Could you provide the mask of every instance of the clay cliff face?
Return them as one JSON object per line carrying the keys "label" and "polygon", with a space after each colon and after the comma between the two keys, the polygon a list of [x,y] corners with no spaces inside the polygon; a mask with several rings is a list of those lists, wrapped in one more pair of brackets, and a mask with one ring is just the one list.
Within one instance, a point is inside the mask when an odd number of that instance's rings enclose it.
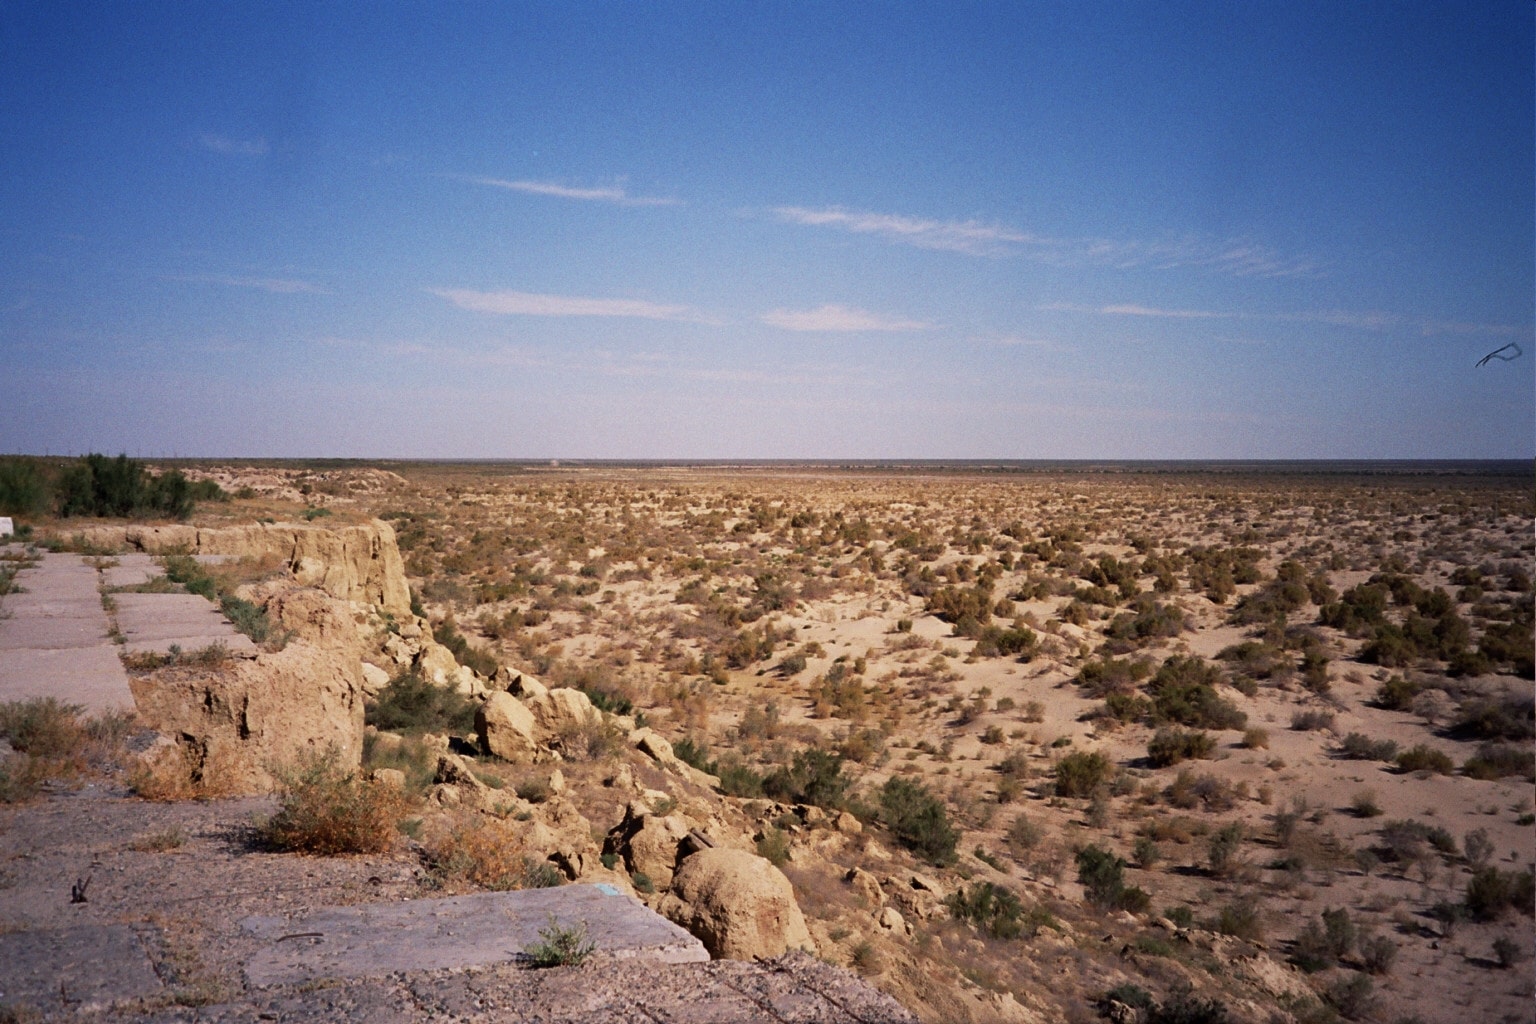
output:
{"label": "clay cliff face", "polygon": [[301,585],[318,588],[334,598],[375,607],[393,616],[409,616],[409,597],[402,560],[391,525],[376,519],[367,524],[330,528],[291,523],[254,525],[205,529],[182,525],[150,526],[138,525],[94,527],[79,532],[88,543],[111,549],[124,547],[152,554],[181,553],[255,558],[276,557],[284,563]]}

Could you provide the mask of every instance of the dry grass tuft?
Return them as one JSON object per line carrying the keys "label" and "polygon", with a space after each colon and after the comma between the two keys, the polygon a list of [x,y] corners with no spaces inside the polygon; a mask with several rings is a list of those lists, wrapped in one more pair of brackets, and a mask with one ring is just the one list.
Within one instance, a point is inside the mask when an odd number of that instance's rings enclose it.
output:
{"label": "dry grass tuft", "polygon": [[406,808],[403,796],[393,787],[371,783],[340,767],[334,750],[304,760],[279,776],[282,786],[279,812],[257,826],[257,838],[262,844],[276,850],[329,856],[353,853],[377,853],[387,851],[393,844],[397,831],[396,825]]}

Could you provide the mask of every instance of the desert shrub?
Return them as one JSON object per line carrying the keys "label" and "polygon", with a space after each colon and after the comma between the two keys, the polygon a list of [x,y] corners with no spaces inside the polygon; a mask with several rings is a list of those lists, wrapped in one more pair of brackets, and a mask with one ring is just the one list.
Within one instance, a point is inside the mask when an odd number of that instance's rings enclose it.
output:
{"label": "desert shrub", "polygon": [[838,754],[811,748],[796,752],[790,766],[777,768],[766,776],[762,781],[763,793],[772,798],[790,802],[811,804],[827,808],[839,808],[844,805],[851,780],[842,771],[842,757]]}
{"label": "desert shrub", "polygon": [[596,942],[588,938],[586,922],[568,926],[561,925],[554,915],[550,913],[548,925],[539,931],[540,940],[522,950],[530,965],[536,968],[563,967],[577,967],[582,965],[596,949]]}
{"label": "desert shrub", "polygon": [[0,704],[0,733],[16,751],[38,758],[59,759],[75,754],[87,739],[79,716],[83,709],[79,706],[63,703],[52,697],[42,697]]}
{"label": "desert shrub", "polygon": [[1236,805],[1237,797],[1231,784],[1211,774],[1196,775],[1191,769],[1182,769],[1173,781],[1163,792],[1164,799],[1172,806],[1182,809],[1191,809],[1199,807],[1207,811],[1222,811],[1229,810]]}
{"label": "desert shrub", "polygon": [[1508,695],[1500,699],[1480,698],[1467,701],[1459,710],[1451,732],[1460,737],[1493,740],[1526,741],[1536,735],[1536,706],[1528,697]]}
{"label": "desert shrub", "polygon": [[550,887],[561,883],[562,877],[552,865],[528,855],[523,838],[524,829],[517,823],[482,815],[465,815],[430,837],[425,844],[425,854],[431,880],[439,885],[468,884],[495,891]]}
{"label": "desert shrub", "polygon": [[1513,908],[1530,915],[1536,907],[1536,890],[1533,886],[1532,870],[1504,872],[1495,867],[1489,866],[1476,870],[1467,885],[1464,904],[1470,916],[1478,921],[1491,921],[1500,918],[1509,909]]}
{"label": "desert shrub", "polygon": [[1224,904],[1209,923],[1212,931],[1249,941],[1256,942],[1262,941],[1264,934],[1263,918],[1259,907],[1254,900]]}
{"label": "desert shrub", "polygon": [[1323,910],[1319,921],[1311,921],[1295,939],[1292,948],[1292,960],[1301,969],[1310,973],[1334,966],[1354,949],[1357,935],[1355,925],[1346,908]]}
{"label": "desert shrub", "polygon": [[1423,689],[1422,684],[1395,673],[1379,685],[1375,698],[1377,705],[1385,709],[1406,711],[1411,709],[1415,698]]}
{"label": "desert shrub", "polygon": [[1104,713],[1110,717],[1123,722],[1136,721],[1150,714],[1152,707],[1151,702],[1144,697],[1136,694],[1115,692],[1107,695],[1104,702]]}
{"label": "desert shrub", "polygon": [[1244,748],[1251,749],[1266,749],[1269,745],[1270,738],[1267,730],[1261,727],[1250,727],[1245,730],[1241,743]]}
{"label": "desert shrub", "polygon": [[403,796],[396,788],[364,781],[358,774],[341,768],[338,754],[334,750],[306,758],[279,774],[279,809],[273,816],[258,824],[255,831],[260,843],[274,850],[332,856],[341,854],[386,852],[394,842],[396,824],[404,810]]}
{"label": "desert shrub", "polygon": [[1469,777],[1482,780],[1491,780],[1513,776],[1522,776],[1536,782],[1536,752],[1529,748],[1495,743],[1485,743],[1479,747],[1478,753],[1463,764],[1462,772]]}
{"label": "desert shrub", "polygon": [[1244,830],[1242,824],[1233,822],[1219,830],[1210,837],[1208,844],[1208,863],[1211,874],[1217,877],[1227,877],[1237,872],[1241,867],[1240,849],[1244,838]]}
{"label": "desert shrub", "polygon": [[171,582],[181,585],[188,593],[197,594],[211,600],[217,599],[217,589],[216,582],[203,565],[189,555],[168,555],[161,560],[166,576]]}
{"label": "desert shrub", "polygon": [[1370,790],[1362,790],[1354,795],[1351,801],[1351,810],[1357,817],[1368,818],[1380,816],[1382,812],[1375,793]]}
{"label": "desert shrub", "polygon": [[429,682],[420,672],[413,669],[398,674],[382,689],[374,700],[365,704],[365,722],[379,729],[409,733],[435,732],[440,733],[464,733],[474,728],[475,704],[452,687],[438,687]]}
{"label": "desert shrub", "polygon": [[1210,757],[1215,747],[1215,740],[1207,732],[1170,728],[1164,728],[1158,730],[1148,744],[1148,759],[1154,767],[1167,767],[1189,759],[1202,759]]}
{"label": "desert shrub", "polygon": [[272,629],[266,609],[233,595],[224,595],[220,597],[221,610],[235,628],[257,644],[265,644],[272,635]]}
{"label": "desert shrub", "polygon": [[1030,819],[1027,814],[1019,813],[1010,826],[1007,835],[1009,842],[1018,849],[1024,851],[1032,850],[1044,839],[1045,833],[1042,827]]}
{"label": "desert shrub", "polygon": [[1520,943],[1506,936],[1502,936],[1494,940],[1492,947],[1495,960],[1501,969],[1509,969],[1513,967],[1524,958],[1524,950]]}
{"label": "desert shrub", "polygon": [[1154,715],[1157,719],[1200,728],[1225,729],[1241,729],[1246,723],[1246,716],[1229,701],[1217,694],[1213,686],[1221,680],[1221,671],[1197,656],[1184,657],[1174,656],[1164,662],[1147,687],[1154,704]]}
{"label": "desert shrub", "polygon": [[919,783],[900,777],[892,777],[881,787],[878,814],[880,819],[893,833],[902,844],[930,862],[940,866],[953,862],[959,834],[950,823],[943,803]]}
{"label": "desert shrub", "polygon": [[1034,631],[1018,622],[1006,629],[995,626],[985,626],[980,630],[977,641],[972,653],[978,657],[1016,656],[1023,661],[1028,661],[1038,649],[1039,640]]}
{"label": "desert shrub", "polygon": [[1357,941],[1357,949],[1364,969],[1369,973],[1375,975],[1382,975],[1390,972],[1398,951],[1398,945],[1386,935],[1364,935]]}
{"label": "desert shrub", "polygon": [[1398,744],[1390,739],[1374,740],[1360,732],[1350,732],[1340,743],[1337,753],[1341,758],[1351,760],[1372,760],[1390,762],[1397,756]]}
{"label": "desert shrub", "polygon": [[1114,772],[1114,765],[1106,756],[1098,752],[1075,751],[1062,758],[1055,766],[1055,790],[1057,795],[1063,797],[1091,797],[1097,793],[1108,783]]}
{"label": "desert shrub", "polygon": [[726,795],[745,798],[759,797],[763,795],[763,777],[747,765],[738,754],[733,752],[724,756],[715,764],[716,770],[713,774],[717,774],[720,779],[720,791]]}
{"label": "desert shrub", "polygon": [[1151,663],[1143,659],[1129,660],[1109,657],[1088,662],[1081,669],[1076,681],[1089,697],[1103,698],[1113,693],[1129,693],[1136,684],[1151,675]]}
{"label": "desert shrub", "polygon": [[1450,775],[1455,767],[1451,758],[1443,752],[1424,744],[1420,744],[1400,753],[1394,761],[1403,772],[1416,772],[1423,771]]}
{"label": "desert shrub", "polygon": [[790,853],[790,839],[788,833],[774,826],[768,826],[756,842],[756,853],[776,866],[781,867],[788,862]]}
{"label": "desert shrub", "polygon": [[1367,974],[1353,974],[1334,979],[1324,991],[1324,998],[1339,1014],[1349,1020],[1357,1020],[1369,1014],[1374,1004],[1374,984]]}
{"label": "desert shrub", "polygon": [[488,679],[494,676],[499,666],[495,657],[487,652],[472,646],[457,630],[453,617],[450,615],[432,628],[434,638],[453,653],[455,659],[460,665],[468,667],[483,677]]}
{"label": "desert shrub", "polygon": [[1135,858],[1137,866],[1144,870],[1151,870],[1161,858],[1161,852],[1155,840],[1149,835],[1143,835],[1138,837],[1133,847],[1132,853]]}
{"label": "desert shrub", "polygon": [[1428,856],[1430,848],[1447,856],[1456,854],[1457,845],[1454,836],[1443,827],[1427,825],[1419,821],[1396,819],[1384,824],[1379,833],[1382,844],[1376,851],[1383,859],[1394,862],[1411,863]]}
{"label": "desert shrub", "polygon": [[581,761],[597,761],[616,756],[626,747],[626,737],[617,724],[604,716],[602,712],[594,709],[588,712],[585,718],[578,722],[569,722],[562,724],[555,738],[555,744],[566,759]]}
{"label": "desert shrub", "polygon": [[971,923],[990,937],[1008,939],[1019,937],[1021,929],[1022,905],[1016,894],[1005,888],[983,881],[969,888],[959,887],[943,901],[954,919]]}
{"label": "desert shrub", "polygon": [[1088,845],[1077,852],[1078,877],[1090,902],[1102,908],[1126,910],[1135,913],[1145,912],[1150,904],[1150,897],[1138,887],[1126,887],[1123,875],[1125,860],[1095,845]]}
{"label": "desert shrub", "polygon": [[707,755],[707,746],[702,742],[686,736],[673,743],[673,752],[681,760],[692,767],[710,774],[715,774],[713,769],[717,766],[710,762]]}
{"label": "desert shrub", "polygon": [[1310,709],[1309,710],[1294,712],[1291,721],[1291,728],[1296,731],[1314,731],[1327,729],[1331,730],[1335,723],[1335,716],[1333,712]]}

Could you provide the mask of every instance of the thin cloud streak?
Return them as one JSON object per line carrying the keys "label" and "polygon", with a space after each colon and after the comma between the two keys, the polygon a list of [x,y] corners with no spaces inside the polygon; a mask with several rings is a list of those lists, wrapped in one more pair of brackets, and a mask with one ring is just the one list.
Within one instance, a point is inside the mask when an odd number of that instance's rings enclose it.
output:
{"label": "thin cloud streak", "polygon": [[426,289],[431,293],[445,299],[461,309],[491,314],[551,317],[609,317],[704,323],[711,322],[689,306],[653,303],[643,300],[597,298],[530,293],[515,291],[479,291],[464,289]]}
{"label": "thin cloud streak", "polygon": [[1203,268],[1238,277],[1310,277],[1320,275],[1322,266],[1315,259],[1286,257],[1252,242],[1191,239],[1153,242],[1111,240],[1095,238],[1055,238],[1037,235],[1004,225],[974,220],[946,221],[875,212],[850,210],[837,206],[822,208],[782,206],[770,210],[782,222],[812,227],[822,227],[875,236],[914,247],[984,256],[1015,255],[1038,262],[1065,267],[1097,266],[1121,270]]}
{"label": "thin cloud streak", "polygon": [[1441,335],[1483,335],[1495,337],[1522,337],[1531,334],[1531,328],[1507,324],[1461,322],[1412,317],[1387,311],[1311,310],[1266,313],[1160,308],[1131,303],[1096,306],[1074,303],[1055,302],[1038,305],[1038,309],[1043,311],[1190,320],[1241,320],[1313,324],[1377,332],[1393,330],[1413,330],[1426,337]]}
{"label": "thin cloud streak", "polygon": [[893,318],[856,308],[833,304],[827,304],[812,310],[800,311],[781,309],[762,315],[759,319],[765,324],[787,330],[805,332],[918,331],[932,327],[932,323]]}
{"label": "thin cloud streak", "polygon": [[1183,319],[1208,319],[1228,317],[1234,315],[1202,310],[1176,309],[1163,309],[1132,304],[1103,306],[1098,312],[1108,315],[1115,315]]}
{"label": "thin cloud streak", "polygon": [[683,205],[681,200],[662,197],[632,196],[621,186],[611,186],[584,188],[562,185],[558,183],[527,180],[508,180],[485,177],[468,176],[463,179],[476,184],[530,194],[583,201],[607,202],[623,206],[641,207],[674,206]]}

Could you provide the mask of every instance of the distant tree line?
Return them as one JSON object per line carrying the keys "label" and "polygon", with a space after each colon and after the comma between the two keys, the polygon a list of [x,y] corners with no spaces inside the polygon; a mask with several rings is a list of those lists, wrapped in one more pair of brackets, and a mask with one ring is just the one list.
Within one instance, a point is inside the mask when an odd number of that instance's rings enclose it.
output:
{"label": "distant tree line", "polygon": [[185,520],[199,500],[225,500],[228,495],[212,480],[192,481],[176,468],[159,474],[149,472],[141,462],[122,454],[115,458],[93,453],[78,459],[53,459],[25,456],[0,457],[0,514],[117,517],[161,517]]}

